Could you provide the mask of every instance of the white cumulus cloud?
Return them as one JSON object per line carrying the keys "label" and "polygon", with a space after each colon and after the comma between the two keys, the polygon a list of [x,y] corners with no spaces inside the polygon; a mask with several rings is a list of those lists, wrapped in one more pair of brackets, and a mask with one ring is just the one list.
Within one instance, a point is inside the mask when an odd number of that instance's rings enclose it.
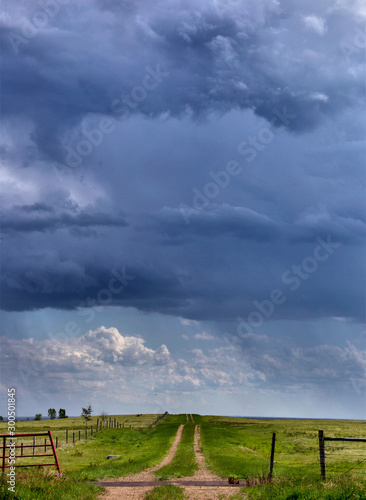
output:
{"label": "white cumulus cloud", "polygon": [[320,35],[323,35],[326,31],[326,25],[324,19],[314,15],[310,15],[303,18],[306,28],[314,30],[314,31]]}

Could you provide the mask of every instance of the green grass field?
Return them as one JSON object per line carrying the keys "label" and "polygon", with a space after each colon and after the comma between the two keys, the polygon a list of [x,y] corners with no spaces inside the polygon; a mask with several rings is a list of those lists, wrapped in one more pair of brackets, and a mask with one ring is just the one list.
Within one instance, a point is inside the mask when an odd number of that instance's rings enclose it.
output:
{"label": "green grass field", "polygon": [[[201,435],[203,450],[208,466],[220,476],[226,477],[230,475],[242,479],[269,473],[269,462],[271,447],[272,433],[276,431],[276,443],[274,477],[281,477],[285,474],[292,474],[314,478],[318,478],[320,473],[318,443],[318,430],[324,430],[325,436],[340,437],[366,437],[366,423],[362,421],[298,420],[267,420],[241,419],[225,417],[204,417],[201,426]],[[344,472],[361,460],[366,459],[366,443],[326,442],[326,449],[328,477],[334,477]],[[366,461],[355,468],[354,472],[366,475]]]}
{"label": "green grass field", "polygon": [[320,480],[310,480],[306,478],[301,478],[287,477],[272,483],[249,487],[240,489],[238,493],[227,495],[219,495],[220,500],[365,500],[366,496],[366,482],[349,478],[342,478],[334,481],[324,482]]}
{"label": "green grass field", "polygon": [[[74,418],[59,419],[35,421],[33,420],[16,422],[16,433],[20,433],[43,432],[51,430],[54,442],[58,436],[59,447],[66,447],[66,429],[68,429],[68,445],[72,444],[72,434],[75,433],[75,442],[79,442],[79,431],[81,431],[81,440],[85,440],[85,420],[79,416]],[[133,428],[148,427],[161,415],[151,414],[140,415],[142,416],[132,415],[108,415],[108,421],[110,417],[113,421],[115,420],[126,428]],[[101,421],[101,417],[92,416],[88,424],[88,437],[90,437],[92,425],[95,434],[97,424],[97,420]],[[7,433],[7,422],[0,422],[0,434]],[[33,440],[22,437],[21,441],[25,444],[31,444]],[[44,438],[39,438],[41,443]]]}
{"label": "green grass field", "polygon": [[[282,500],[305,499],[347,499],[366,500],[366,443],[326,442],[328,481],[321,483],[318,447],[318,430],[323,429],[326,436],[351,437],[366,437],[366,423],[361,421],[266,420],[194,415],[195,423],[201,425],[202,448],[208,467],[222,477],[234,476],[239,479],[268,475],[272,433],[277,434],[273,484],[253,486],[244,489],[248,499],[267,498]],[[121,429],[107,429],[79,442],[65,444],[65,429],[69,428],[69,440],[72,433],[85,428],[85,424],[81,418],[56,420],[17,422],[17,432],[40,432],[50,429],[61,445],[57,451],[63,475],[61,480],[51,475],[56,471],[51,467],[48,474],[41,470],[26,472],[18,468],[16,473],[27,477],[17,480],[16,495],[7,491],[6,477],[2,476],[0,482],[0,498],[16,500],[67,499],[95,500],[101,489],[94,486],[91,482],[99,479],[125,476],[158,464],[168,452],[180,424],[186,424],[174,461],[155,474],[161,479],[191,476],[197,468],[193,450],[194,424],[186,421],[186,415],[168,415],[151,428],[146,428],[156,419],[156,415],[128,415],[115,417],[126,426]],[[169,488],[160,487],[152,494],[151,499],[167,498]],[[244,491],[231,494],[233,500],[245,498]],[[0,433],[6,433],[6,423],[0,423]],[[183,498],[177,488],[173,494],[178,498]],[[107,460],[108,454],[122,456]],[[343,477],[339,477],[351,467],[355,467]],[[96,425],[96,417],[87,426]],[[363,464],[356,464],[364,458]]]}

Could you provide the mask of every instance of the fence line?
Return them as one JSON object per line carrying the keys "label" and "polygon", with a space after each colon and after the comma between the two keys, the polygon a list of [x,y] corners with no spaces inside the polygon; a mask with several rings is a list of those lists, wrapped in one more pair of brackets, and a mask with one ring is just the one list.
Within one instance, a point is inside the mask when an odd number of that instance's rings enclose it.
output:
{"label": "fence line", "polygon": [[[321,477],[325,480],[327,475],[326,464],[326,458],[325,445],[326,441],[347,442],[366,442],[366,438],[356,438],[334,437],[325,437],[323,429],[318,431],[319,447],[319,455],[320,461]],[[366,462],[366,458],[365,458],[340,475],[343,476],[348,472],[352,470],[362,463]],[[358,456],[364,456],[363,454]]]}
{"label": "fence line", "polygon": [[167,410],[163,415],[161,415],[151,424],[150,424],[149,428],[151,428],[157,424],[157,423],[168,415],[168,414]]}
{"label": "fence line", "polygon": [[[152,424],[145,426],[134,426],[126,422],[119,422],[116,417],[97,418],[95,427],[86,423],[84,436],[86,440],[102,430],[113,429],[125,429],[129,428],[144,429],[150,428],[154,426],[168,414],[166,411],[164,414],[159,416]],[[52,447],[56,450],[62,446],[61,438],[58,434],[52,444],[47,442],[47,437],[43,444],[36,444],[36,436],[43,435],[48,437],[48,432],[42,433],[21,433],[16,436],[33,437],[32,441],[21,442],[21,443],[15,447],[20,449],[20,454],[18,456],[26,458],[32,456],[42,456],[37,454],[36,453],[36,448],[43,447],[45,452],[45,456],[52,456],[47,454],[47,448]],[[82,431],[78,429],[75,430],[67,428],[64,429],[65,435],[65,439],[64,444],[70,444],[70,440],[73,445],[77,443],[77,432],[79,439],[78,438],[79,443],[82,439]],[[0,449],[3,449],[3,453],[0,457],[0,468],[1,466],[1,459],[5,465],[5,451],[8,447],[7,445],[4,449],[4,440],[3,445]],[[26,449],[30,447],[32,455],[26,455]],[[6,436],[11,437],[10,435],[0,435],[0,437]]]}
{"label": "fence line", "polygon": [[[123,429],[130,428],[145,429],[150,428],[154,426],[168,414],[168,412],[163,413],[165,414],[159,416],[153,423],[147,426],[131,426],[133,425],[126,422],[120,422],[115,418],[109,417],[101,418],[97,418],[96,425],[91,425],[89,428],[87,424],[85,427],[85,439],[87,440],[89,436],[94,436],[95,434],[104,430],[111,429]],[[81,434],[82,430],[77,430],[71,431],[68,427],[65,431],[65,444],[68,444],[69,442],[70,433],[72,432],[71,438],[74,445],[76,441],[76,433],[78,432],[79,437],[78,441],[81,441],[82,437]],[[57,449],[61,444],[58,436],[56,436],[56,440],[55,445]]]}

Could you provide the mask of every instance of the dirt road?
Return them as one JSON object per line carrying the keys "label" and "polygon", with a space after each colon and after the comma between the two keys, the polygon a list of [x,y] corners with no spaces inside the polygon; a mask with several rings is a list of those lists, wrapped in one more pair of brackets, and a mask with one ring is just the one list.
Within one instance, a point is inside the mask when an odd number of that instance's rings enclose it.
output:
{"label": "dirt road", "polygon": [[[191,500],[225,500],[239,491],[228,485],[215,487],[209,486],[182,486],[187,497]],[[168,464],[173,458],[175,454],[182,436],[184,425],[181,425],[178,430],[173,444],[170,449],[167,455],[160,464],[136,474],[117,479],[108,479],[102,482],[141,482],[156,481],[157,486],[159,484],[153,472]],[[222,479],[208,469],[201,448],[200,425],[195,425],[194,448],[198,469],[193,476],[184,478],[185,481],[217,481]],[[106,487],[107,492],[100,496],[101,500],[144,500],[147,491],[151,490],[153,486],[144,486]],[[176,479],[173,483],[179,485],[181,479]],[[189,417],[187,413],[186,418],[188,423]],[[194,422],[192,415],[190,415],[190,419]]]}
{"label": "dirt road", "polygon": [[[180,425],[176,434],[173,444],[165,458],[158,465],[135,474],[116,479],[107,479],[102,482],[141,482],[156,481],[156,477],[153,472],[170,463],[174,456],[180,442],[184,426],[185,425]],[[104,500],[144,500],[146,492],[153,488],[146,486],[148,487],[122,487],[124,488],[113,487],[107,488],[107,492],[100,497]]]}

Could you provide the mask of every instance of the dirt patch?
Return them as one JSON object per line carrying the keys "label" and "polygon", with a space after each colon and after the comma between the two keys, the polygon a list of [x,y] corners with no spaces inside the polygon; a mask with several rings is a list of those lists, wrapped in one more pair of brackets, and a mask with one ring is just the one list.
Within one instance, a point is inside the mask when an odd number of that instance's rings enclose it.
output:
{"label": "dirt patch", "polygon": [[120,489],[116,488],[107,488],[107,493],[100,496],[101,499],[110,500],[145,500],[145,494],[153,488],[149,487],[125,487]]}

